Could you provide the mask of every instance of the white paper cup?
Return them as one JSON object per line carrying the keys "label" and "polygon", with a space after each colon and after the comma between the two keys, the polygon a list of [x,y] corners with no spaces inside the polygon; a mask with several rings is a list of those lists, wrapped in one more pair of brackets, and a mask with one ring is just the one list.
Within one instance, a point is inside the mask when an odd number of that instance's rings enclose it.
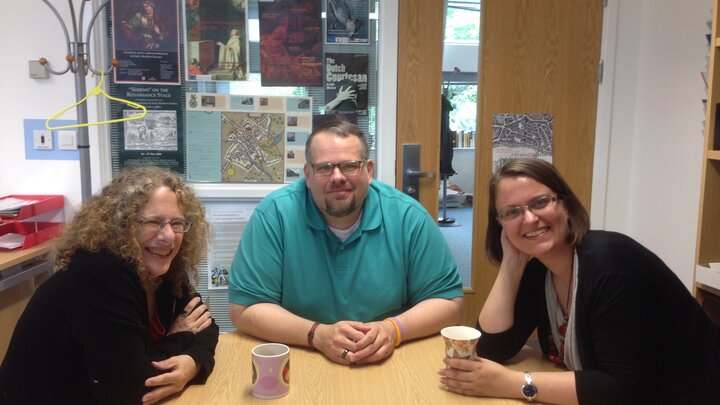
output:
{"label": "white paper cup", "polygon": [[445,345],[445,353],[448,358],[469,359],[475,357],[477,343],[482,333],[477,329],[465,326],[452,326],[441,329],[441,334],[443,337]]}

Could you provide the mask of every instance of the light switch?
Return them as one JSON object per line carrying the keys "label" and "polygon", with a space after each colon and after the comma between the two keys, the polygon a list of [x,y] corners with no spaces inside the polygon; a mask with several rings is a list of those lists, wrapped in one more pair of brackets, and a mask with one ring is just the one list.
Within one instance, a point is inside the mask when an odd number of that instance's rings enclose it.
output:
{"label": "light switch", "polygon": [[35,149],[44,150],[49,150],[53,149],[53,143],[52,134],[50,130],[33,130],[33,144]]}
{"label": "light switch", "polygon": [[49,73],[46,66],[41,64],[39,61],[29,61],[29,77],[33,79],[49,79]]}
{"label": "light switch", "polygon": [[76,131],[59,130],[58,133],[58,139],[59,149],[64,150],[76,150],[77,146]]}

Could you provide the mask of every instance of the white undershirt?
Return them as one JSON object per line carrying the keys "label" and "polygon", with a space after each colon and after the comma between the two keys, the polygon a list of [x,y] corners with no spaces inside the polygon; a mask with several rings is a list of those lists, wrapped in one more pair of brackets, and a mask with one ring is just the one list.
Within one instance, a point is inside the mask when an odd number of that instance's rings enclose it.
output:
{"label": "white undershirt", "polygon": [[362,216],[362,211],[356,221],[352,226],[346,229],[339,229],[328,225],[329,230],[339,238],[343,243],[353,234],[355,230],[359,227]]}

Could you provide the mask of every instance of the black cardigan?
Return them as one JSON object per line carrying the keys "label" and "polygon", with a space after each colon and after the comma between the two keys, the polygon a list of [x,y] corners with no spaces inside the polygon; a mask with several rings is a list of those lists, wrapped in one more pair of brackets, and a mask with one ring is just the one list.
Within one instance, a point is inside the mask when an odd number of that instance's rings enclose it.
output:
{"label": "black cardigan", "polygon": [[[640,404],[644,403],[671,404],[701,404],[718,403],[717,385],[720,381],[720,328],[712,322],[674,273],[654,254],[629,237],[614,232],[590,231],[577,247],[578,261],[578,288],[576,300],[576,331],[583,370],[574,372],[579,404]],[[548,348],[549,322],[544,291],[546,268],[534,258],[527,265],[516,300],[514,325],[507,331],[495,334],[484,331],[477,349],[479,356],[503,362],[517,353],[537,326],[541,350],[547,356]]]}
{"label": "black cardigan", "polygon": [[[46,404],[61,403],[86,404],[139,404],[146,389],[143,382],[148,378],[159,374],[149,362],[181,354],[190,355],[200,367],[199,375],[190,383],[203,383],[213,370],[215,349],[220,331],[215,323],[198,334],[183,332],[167,335],[154,345],[149,344],[147,299],[135,267],[115,256],[104,252],[94,253],[81,251],[76,254],[67,270],[59,271],[37,289],[19,320],[0,370],[0,403]],[[166,330],[192,297],[186,287],[182,298],[176,300],[162,282],[155,293],[158,314]]]}

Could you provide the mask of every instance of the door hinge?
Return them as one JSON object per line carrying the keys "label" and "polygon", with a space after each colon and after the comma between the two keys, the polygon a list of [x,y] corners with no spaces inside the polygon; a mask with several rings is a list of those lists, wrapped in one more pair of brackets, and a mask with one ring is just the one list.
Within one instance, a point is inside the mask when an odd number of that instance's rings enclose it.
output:
{"label": "door hinge", "polygon": [[605,61],[601,60],[598,65],[598,84],[602,84],[603,80],[604,72],[604,62]]}

